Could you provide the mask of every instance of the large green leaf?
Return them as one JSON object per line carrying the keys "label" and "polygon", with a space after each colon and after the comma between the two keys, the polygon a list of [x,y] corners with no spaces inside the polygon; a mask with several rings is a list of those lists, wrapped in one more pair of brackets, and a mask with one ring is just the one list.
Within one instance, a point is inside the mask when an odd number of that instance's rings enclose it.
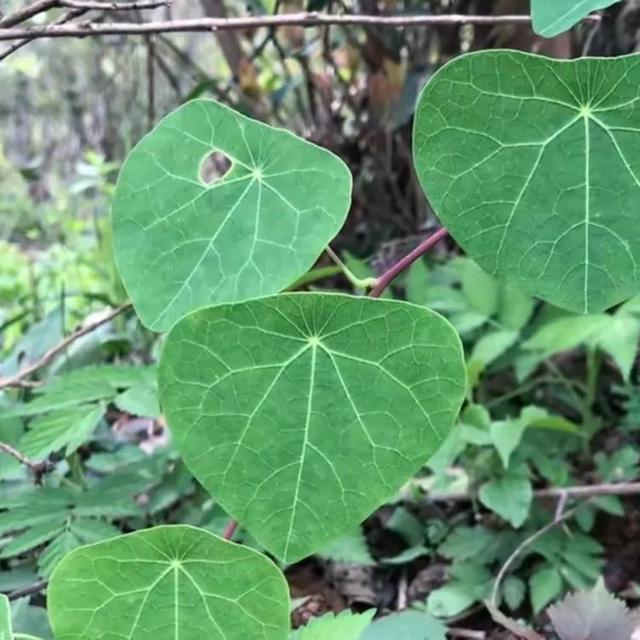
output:
{"label": "large green leaf", "polygon": [[637,216],[640,200],[640,56],[630,56],[614,59],[587,59],[559,61],[513,51],[493,51],[462,56],[445,66],[428,83],[418,103],[414,133],[414,156],[421,183],[440,218],[461,246],[488,272],[520,284],[526,290],[564,308],[581,313],[601,311],[640,291],[640,227]]}
{"label": "large green leaf", "polygon": [[464,395],[465,378],[460,341],[450,324],[432,311],[403,302],[351,297],[337,294],[285,294],[269,298],[199,310],[180,321],[168,335],[160,366],[160,393],[165,414],[179,450],[190,469],[227,512],[247,528],[263,546],[283,560],[293,562],[324,547],[327,543],[352,529],[397,490],[436,451],[452,427]]}
{"label": "large green leaf", "polygon": [[[345,164],[332,154],[285,131],[259,123],[211,100],[194,100],[174,111],[137,145],[127,159],[120,174],[113,206],[114,246],[116,264],[137,311],[145,325],[156,330],[166,330],[187,312],[208,304],[236,301],[279,292],[307,271],[344,222],[350,204],[351,176]],[[213,183],[204,183],[199,176],[202,162],[214,151],[225,155],[232,162],[229,172]]]}
{"label": "large green leaf", "polygon": [[546,37],[552,37],[569,29],[579,21],[593,11],[606,8],[620,0],[531,0],[531,10],[533,26],[535,32]]}
{"label": "large green leaf", "polygon": [[51,622],[57,640],[87,640],[97,638],[104,640],[202,640],[243,640],[256,638],[262,640],[286,640],[289,626],[288,616],[289,602],[287,585],[282,574],[270,560],[255,551],[221,539],[206,531],[186,526],[160,526],[77,549],[62,560],[52,575],[48,591],[48,605]]}

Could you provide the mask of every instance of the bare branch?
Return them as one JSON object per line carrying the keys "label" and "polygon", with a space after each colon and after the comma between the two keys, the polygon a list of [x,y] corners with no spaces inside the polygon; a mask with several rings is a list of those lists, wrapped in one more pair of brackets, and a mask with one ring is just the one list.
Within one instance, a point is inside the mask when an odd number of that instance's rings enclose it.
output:
{"label": "bare branch", "polygon": [[60,6],[79,9],[89,10],[112,11],[144,10],[157,8],[171,5],[173,0],[146,0],[125,2],[121,2],[82,0],[58,0]]}
{"label": "bare branch", "polygon": [[101,316],[100,318],[79,328],[45,353],[40,359],[13,376],[8,378],[0,379],[0,389],[10,387],[22,386],[24,380],[49,364],[60,354],[64,352],[72,343],[110,321],[117,316],[131,308],[131,303],[125,303]]}
{"label": "bare branch", "polygon": [[0,20],[0,28],[8,28],[21,23],[49,10],[60,6],[59,0],[38,0],[24,7]]}
{"label": "bare branch", "polygon": [[[91,23],[22,28],[0,28],[0,40],[55,38],[66,38],[108,35],[145,35],[157,33],[196,32],[214,32],[219,30],[250,29],[262,27],[276,28],[286,26],[319,27],[328,25],[357,26],[371,25],[393,27],[413,27],[447,25],[462,25],[531,24],[531,17],[526,15],[465,15],[461,14],[392,16],[314,13],[310,12],[259,16],[224,18],[209,18],[151,22],[141,24],[120,22],[108,23]],[[600,16],[592,15],[585,18],[586,22],[600,21]]]}
{"label": "bare branch", "polygon": [[[52,23],[54,25],[66,23],[85,14],[87,10],[83,9],[74,9],[65,13]],[[16,51],[29,43],[32,39],[28,38],[15,42],[6,48],[4,51],[0,52],[0,62]]]}
{"label": "bare branch", "polygon": [[0,452],[3,452],[17,460],[21,464],[28,468],[31,473],[33,474],[36,484],[41,484],[42,476],[53,468],[51,464],[46,460],[37,462],[32,460],[10,445],[0,441]]}
{"label": "bare branch", "polygon": [[44,580],[33,584],[26,587],[15,590],[9,593],[8,596],[9,600],[16,600],[23,597],[36,594],[41,592],[45,590],[48,585],[48,581]]}

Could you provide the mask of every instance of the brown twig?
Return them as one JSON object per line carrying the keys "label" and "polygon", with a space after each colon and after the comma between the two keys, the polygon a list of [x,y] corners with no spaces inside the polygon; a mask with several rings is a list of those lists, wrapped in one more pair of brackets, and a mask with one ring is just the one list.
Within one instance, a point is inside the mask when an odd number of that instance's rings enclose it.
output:
{"label": "brown twig", "polygon": [[371,291],[370,296],[376,298],[380,297],[390,283],[402,272],[422,256],[441,240],[448,236],[448,232],[445,228],[441,228],[423,241],[413,250],[393,265],[377,279],[377,283]]}
{"label": "brown twig", "polygon": [[[221,30],[254,29],[261,27],[275,28],[288,26],[317,27],[329,25],[356,26],[416,27],[446,25],[468,25],[531,24],[531,17],[526,15],[466,15],[462,14],[385,16],[358,14],[331,14],[310,12],[272,15],[224,18],[206,18],[150,22],[141,24],[120,22],[108,23],[91,23],[23,28],[0,28],[0,40],[52,38],[66,38],[108,35],[146,35],[156,33],[195,32],[213,32]],[[599,15],[591,15],[583,19],[591,22],[600,20]]]}
{"label": "brown twig", "polygon": [[152,9],[170,5],[173,0],[146,0],[140,1],[118,2],[107,1],[105,2],[86,0],[59,0],[60,6],[87,10],[116,11],[143,10]]}
{"label": "brown twig", "polygon": [[60,6],[59,0],[38,0],[30,4],[9,15],[4,18],[0,19],[0,28],[5,29],[21,23],[49,10]]}
{"label": "brown twig", "polygon": [[29,458],[9,444],[0,441],[0,451],[16,459],[19,463],[28,468],[31,473],[33,474],[35,483],[40,485],[43,475],[52,470],[52,465],[47,461],[34,461]]}
{"label": "brown twig", "polygon": [[49,581],[43,580],[23,588],[18,589],[11,592],[8,595],[9,600],[16,600],[23,597],[39,593],[47,588],[48,582]]}
{"label": "brown twig", "polygon": [[[64,24],[85,14],[87,10],[83,9],[76,9],[66,12],[51,24]],[[5,50],[0,53],[0,62],[33,40],[29,38],[27,39],[19,40],[6,48]]]}
{"label": "brown twig", "polygon": [[8,378],[0,379],[0,389],[11,387],[17,387],[21,386],[25,379],[29,377],[39,370],[51,363],[57,356],[65,351],[73,342],[95,330],[131,308],[131,303],[125,303],[101,316],[101,317],[76,330],[56,345],[50,349],[38,360],[13,376]]}

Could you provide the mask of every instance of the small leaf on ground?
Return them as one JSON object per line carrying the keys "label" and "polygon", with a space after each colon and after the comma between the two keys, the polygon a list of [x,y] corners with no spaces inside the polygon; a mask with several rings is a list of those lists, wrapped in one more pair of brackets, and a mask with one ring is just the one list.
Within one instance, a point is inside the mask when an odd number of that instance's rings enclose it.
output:
{"label": "small leaf on ground", "polygon": [[427,613],[418,611],[404,611],[383,617],[373,622],[364,632],[360,639],[361,640],[446,640],[447,627],[440,621]]}
{"label": "small leaf on ground", "polygon": [[562,592],[563,583],[561,575],[555,567],[551,565],[544,565],[533,573],[529,580],[530,597],[534,613],[538,613]]}
{"label": "small leaf on ground", "polygon": [[125,637],[131,640],[198,640],[204,637],[213,640],[245,640],[250,637],[271,640],[287,640],[289,625],[289,601],[287,585],[282,574],[270,560],[255,551],[221,539],[205,531],[186,526],[160,526],[78,549],[65,557],[55,570],[48,589],[48,604],[51,621],[57,640],[65,640],[102,637],[106,640]]}
{"label": "small leaf on ground", "polygon": [[508,470],[501,476],[485,483],[480,487],[479,498],[483,505],[493,511],[512,524],[515,528],[519,528],[525,521],[528,515],[533,496],[533,492],[526,465],[512,470]]}
{"label": "small leaf on ground", "polygon": [[290,640],[361,640],[365,629],[370,625],[372,619],[375,614],[375,610],[371,610],[361,614],[355,614],[350,611],[346,610],[337,615],[330,613],[318,618],[313,619],[303,627],[294,632]]}

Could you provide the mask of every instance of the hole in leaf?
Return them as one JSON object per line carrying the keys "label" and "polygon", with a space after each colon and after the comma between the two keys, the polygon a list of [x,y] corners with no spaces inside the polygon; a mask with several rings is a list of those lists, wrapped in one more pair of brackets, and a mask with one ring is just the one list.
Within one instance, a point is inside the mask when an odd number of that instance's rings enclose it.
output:
{"label": "hole in leaf", "polygon": [[210,186],[225,176],[231,168],[232,162],[225,154],[219,151],[214,151],[202,160],[199,173],[199,178],[205,185]]}

